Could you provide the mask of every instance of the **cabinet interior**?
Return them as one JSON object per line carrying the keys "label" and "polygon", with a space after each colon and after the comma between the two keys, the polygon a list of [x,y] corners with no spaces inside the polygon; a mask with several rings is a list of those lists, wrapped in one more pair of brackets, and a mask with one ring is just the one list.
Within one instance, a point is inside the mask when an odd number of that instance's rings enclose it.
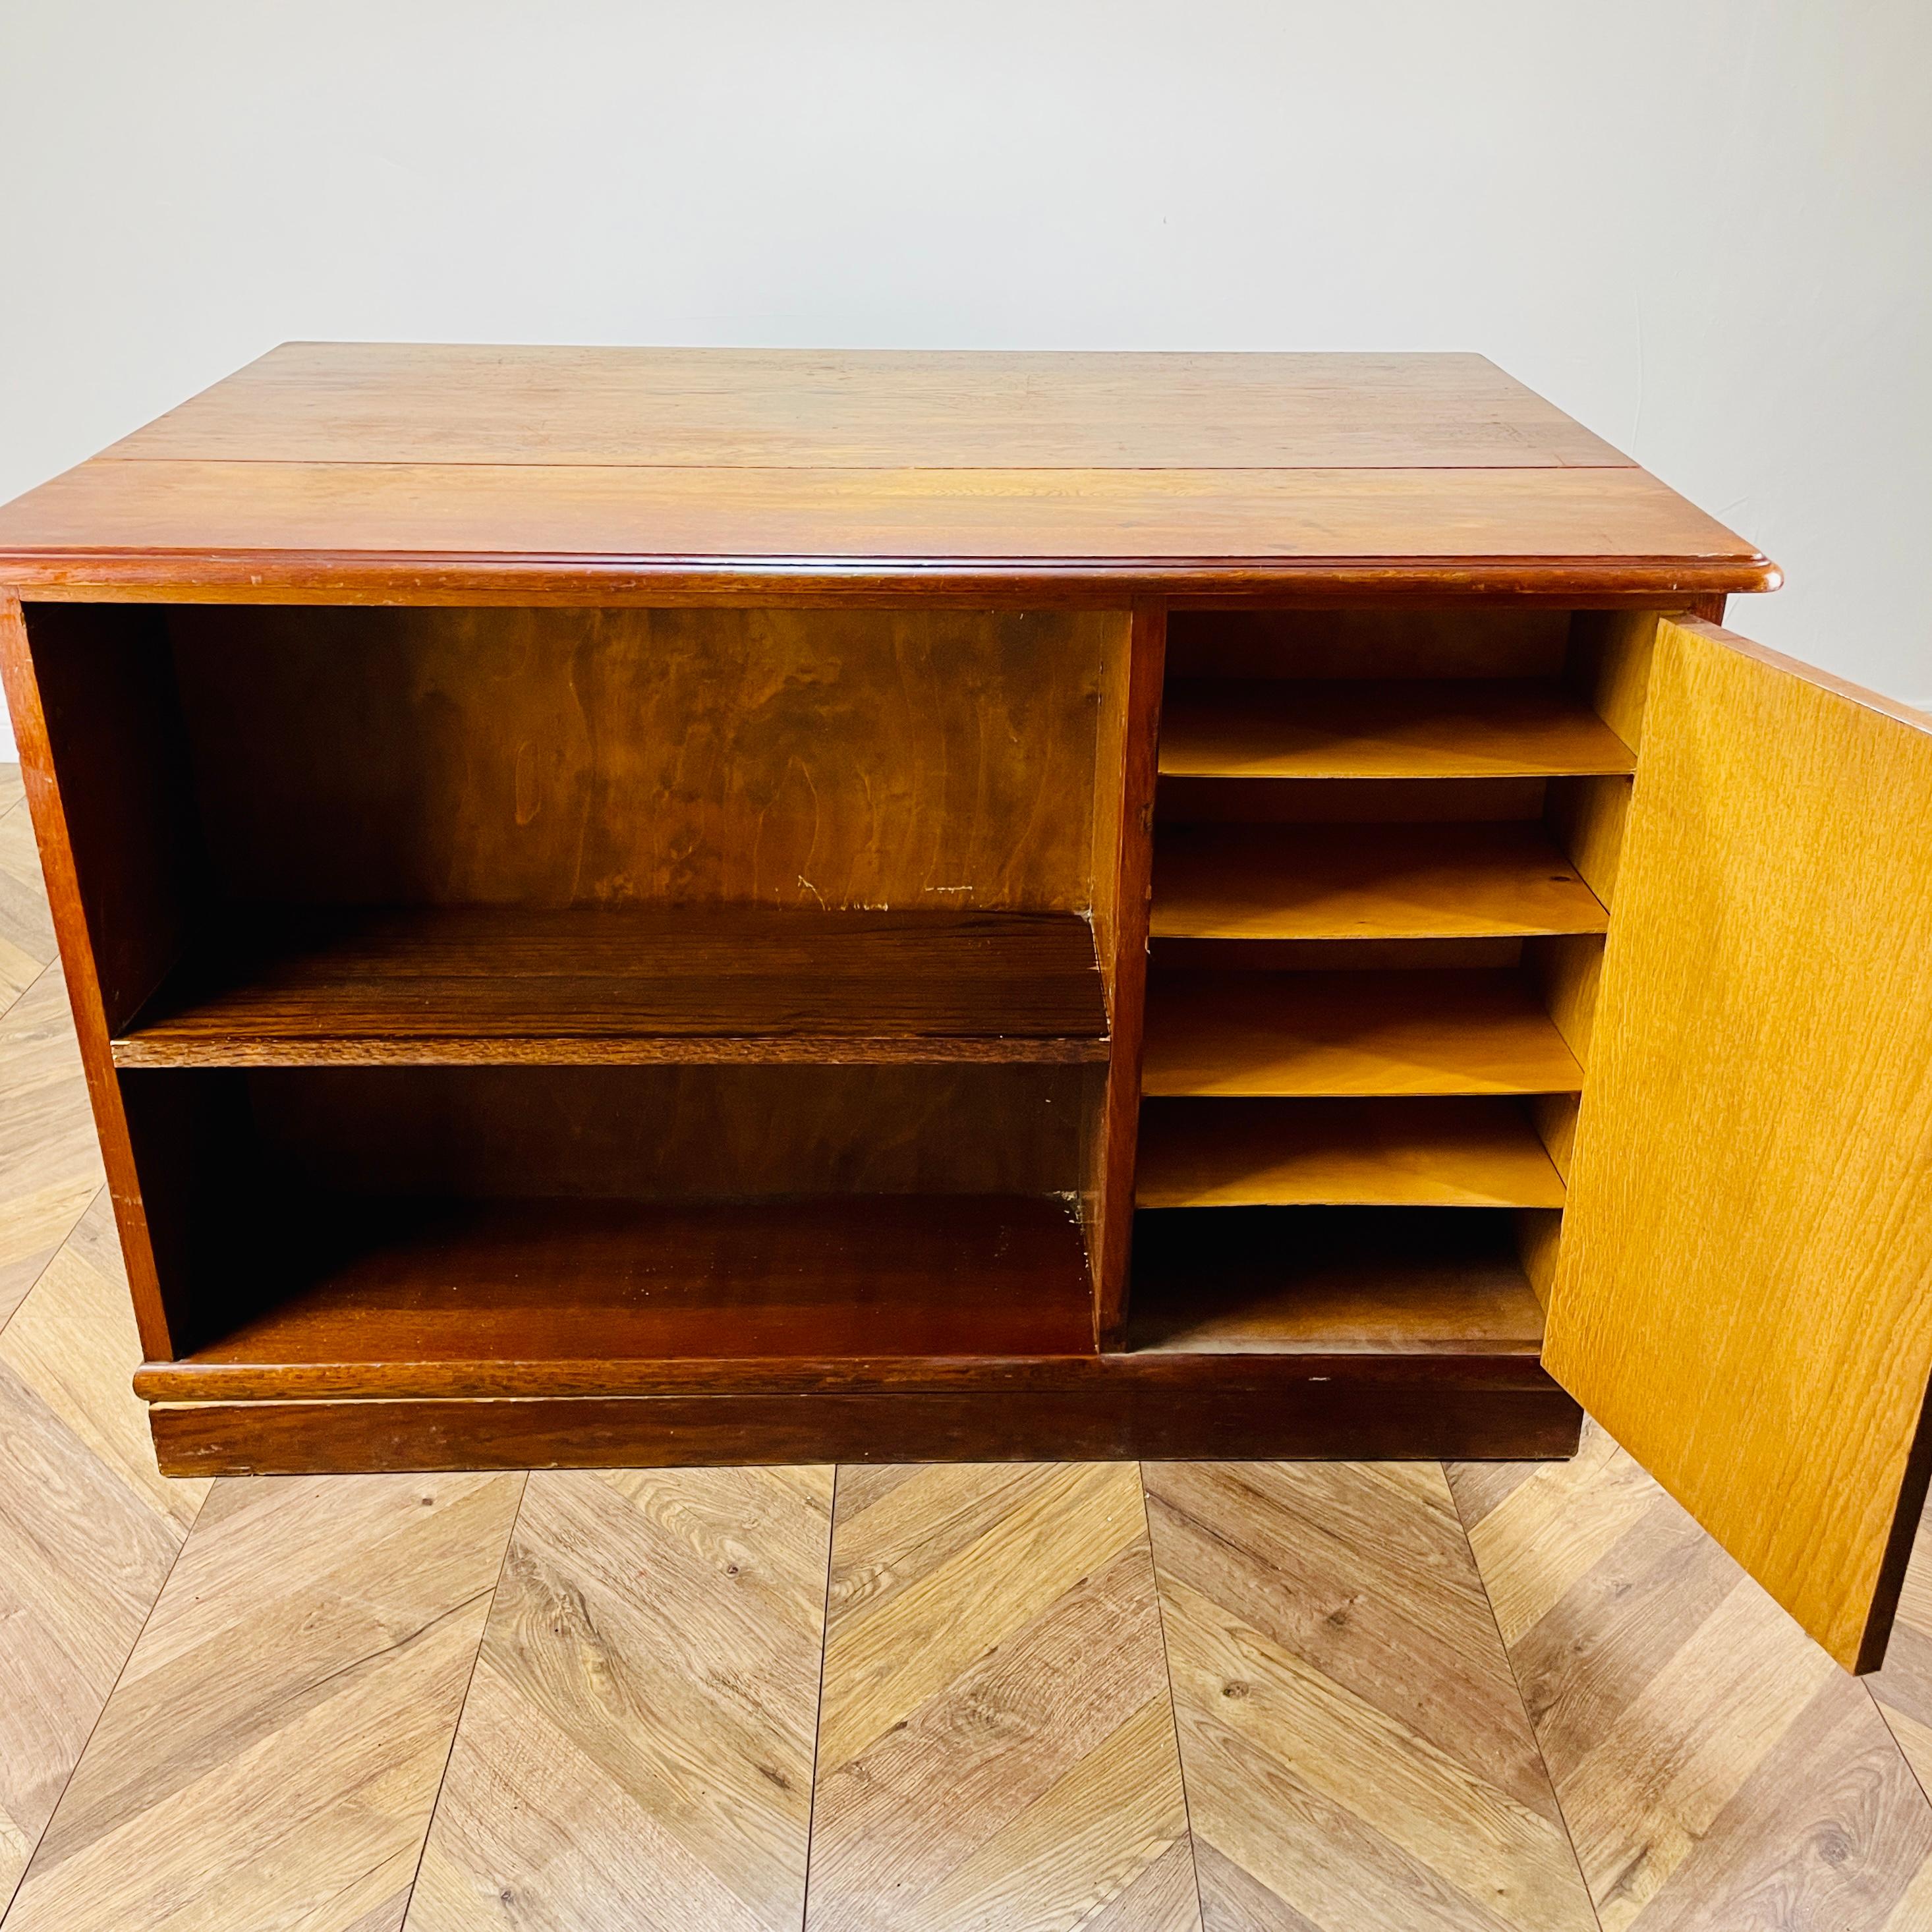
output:
{"label": "cabinet interior", "polygon": [[1135,1077],[1123,1040],[1114,862],[1131,718],[1125,613],[37,605],[28,631],[175,1360],[222,1370],[228,1394],[381,1393],[386,1364],[544,1360],[562,1388],[574,1364],[736,1360],[773,1365],[1120,1354],[1536,1352],[1642,706],[1652,617],[1517,605],[1172,615],[1166,643],[1130,1287],[1117,1322],[1096,1314],[1107,1135],[1134,1130],[1107,1084]]}

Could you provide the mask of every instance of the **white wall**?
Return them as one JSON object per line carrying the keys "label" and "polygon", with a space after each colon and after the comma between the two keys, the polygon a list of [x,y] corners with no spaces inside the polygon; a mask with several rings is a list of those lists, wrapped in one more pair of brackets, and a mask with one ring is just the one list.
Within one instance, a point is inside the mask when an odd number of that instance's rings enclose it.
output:
{"label": "white wall", "polygon": [[1768,641],[1913,701],[1932,704],[1932,593],[1922,560],[1932,527],[1932,8],[1919,0],[0,0],[0,499],[72,464],[278,340],[291,337],[874,346],[1471,348],[1483,350],[1764,547],[1786,567],[1789,588],[1732,616]]}

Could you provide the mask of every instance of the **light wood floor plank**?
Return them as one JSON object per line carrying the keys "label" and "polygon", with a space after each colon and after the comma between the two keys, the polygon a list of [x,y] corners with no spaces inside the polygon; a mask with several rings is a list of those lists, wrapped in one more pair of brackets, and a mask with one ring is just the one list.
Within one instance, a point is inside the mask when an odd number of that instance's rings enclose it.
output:
{"label": "light wood floor plank", "polygon": [[1922,1518],[1898,1605],[1898,1613],[1883,1669],[1864,1680],[1922,1787],[1932,1795],[1932,1508]]}
{"label": "light wood floor plank", "polygon": [[409,1932],[455,1932],[510,1925],[596,1932],[776,1931],[800,1924],[803,1904],[832,1486],[829,1466],[782,1468],[537,1472],[530,1478],[408,1918]]}
{"label": "light wood floor plank", "polygon": [[130,1385],[140,1353],[104,1196],[0,1331],[0,1911],[20,1879],[208,1487],[205,1482],[171,1482],[158,1474],[142,1410]]}
{"label": "light wood floor plank", "polygon": [[1877,1932],[1894,1923],[1932,1860],[1932,1811],[1871,1700],[1593,1426],[1574,1465],[1538,1466],[1511,1481],[1491,1468],[1450,1472],[1485,1581],[1497,1602],[1530,1713],[1605,1932],[1738,1932],[1738,1928],[1829,1926],[1836,1932]]}
{"label": "light wood floor plank", "polygon": [[104,1181],[62,976],[57,968],[41,973],[0,1017],[0,1322],[4,1322],[36,1280]]}
{"label": "light wood floor plank", "polygon": [[89,1449],[9,1364],[0,1364],[0,1910],[13,1894],[180,1545],[182,1531]]}
{"label": "light wood floor plank", "polygon": [[1180,1581],[1475,1772],[1507,1797],[1555,1822],[1558,1815],[1457,1516],[1437,1466],[1416,1464],[1202,1464],[1147,1465],[1148,1502],[1162,1582]]}
{"label": "light wood floor plank", "polygon": [[1198,1924],[1157,1607],[1137,1471],[1129,1466],[935,1466],[893,1484],[865,1483],[835,1522],[807,1922],[812,1932],[947,1932],[1026,1927],[1029,1932],[1196,1932]]}
{"label": "light wood floor plank", "polygon": [[1589,1905],[1442,1471],[1434,1465],[1149,1465],[1145,1477],[1173,1691],[1207,1926],[1312,1926],[1334,1932],[1427,1925],[1533,1932],[1594,1932]]}
{"label": "light wood floor plank", "polygon": [[46,900],[31,820],[20,788],[16,767],[0,767],[15,774],[10,782],[0,778],[0,1010],[32,982],[56,956],[57,950]]}
{"label": "light wood floor plank", "polygon": [[186,1928],[301,1927],[304,1932],[394,1932],[399,1926],[522,1485],[515,1475],[247,1479],[219,1483],[208,1496],[39,1846],[7,1921],[7,1932],[186,1932]]}

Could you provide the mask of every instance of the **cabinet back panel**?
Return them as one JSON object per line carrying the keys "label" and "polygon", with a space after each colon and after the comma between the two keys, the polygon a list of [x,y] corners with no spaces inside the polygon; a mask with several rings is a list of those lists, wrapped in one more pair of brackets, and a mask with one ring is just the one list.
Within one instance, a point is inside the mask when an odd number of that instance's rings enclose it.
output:
{"label": "cabinet back panel", "polygon": [[1171,619],[1167,668],[1170,679],[1269,677],[1336,679],[1526,678],[1557,676],[1566,668],[1571,613],[1540,606],[1472,604],[1450,608],[1379,608],[1256,612],[1174,614]]}
{"label": "cabinet back panel", "polygon": [[1014,1194],[1071,1192],[1078,1184],[1082,1070],[1018,1066],[798,1066],[325,1069],[253,1072],[247,1076],[256,1137],[275,1170],[328,1192],[363,1194],[710,1200],[827,1193]]}
{"label": "cabinet back panel", "polygon": [[1156,812],[1161,824],[1226,823],[1273,824],[1464,823],[1532,820],[1544,815],[1547,782],[1544,778],[1334,778],[1162,777],[1158,785]]}
{"label": "cabinet back panel", "polygon": [[227,895],[244,901],[572,905],[671,902],[1084,910],[1091,904],[1091,818],[1095,736],[1104,658],[1125,646],[1125,614],[794,610],[242,608],[178,609],[170,627],[214,871]]}

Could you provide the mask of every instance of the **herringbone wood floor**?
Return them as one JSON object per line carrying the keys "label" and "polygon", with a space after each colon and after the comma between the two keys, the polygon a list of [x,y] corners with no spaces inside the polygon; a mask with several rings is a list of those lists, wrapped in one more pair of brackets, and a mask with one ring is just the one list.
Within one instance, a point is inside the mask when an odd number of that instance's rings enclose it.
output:
{"label": "herringbone wood floor", "polygon": [[5,1932],[1757,1932],[1932,1928],[1932,1533],[1922,1536],[1889,1666],[1867,1684],[1844,1677],[1600,1434],[1572,1465],[979,1466],[165,1481],[128,1382],[137,1352],[17,780],[0,770],[0,1898]]}

